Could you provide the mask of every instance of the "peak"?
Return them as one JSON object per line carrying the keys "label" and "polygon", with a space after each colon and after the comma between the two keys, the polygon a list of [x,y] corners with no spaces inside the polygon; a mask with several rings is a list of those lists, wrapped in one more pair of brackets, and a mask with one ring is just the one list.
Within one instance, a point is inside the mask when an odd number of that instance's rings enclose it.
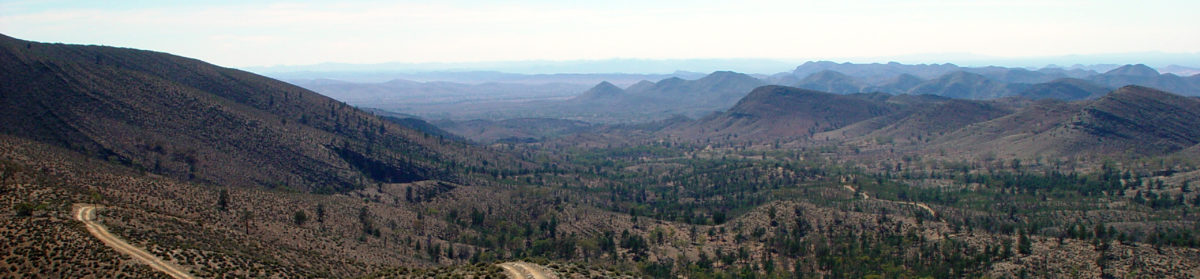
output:
{"label": "peak", "polygon": [[654,84],[659,87],[677,85],[685,82],[687,81],[683,79],[678,77],[672,77],[664,79],[663,79],[656,83]]}
{"label": "peak", "polygon": [[743,76],[744,74],[736,72],[730,71],[716,71],[708,75],[710,77],[733,76]]}
{"label": "peak", "polygon": [[598,100],[615,98],[624,94],[626,91],[607,81],[603,81],[581,94],[578,98],[586,100]]}
{"label": "peak", "polygon": [[589,92],[602,92],[606,93],[613,92],[613,93],[622,91],[624,90],[611,83],[607,81],[603,81],[586,91]]}
{"label": "peak", "polygon": [[1156,70],[1146,65],[1142,64],[1138,64],[1134,65],[1125,65],[1109,71],[1104,74],[1107,75],[1114,75],[1137,76],[1158,76],[1160,73]]}

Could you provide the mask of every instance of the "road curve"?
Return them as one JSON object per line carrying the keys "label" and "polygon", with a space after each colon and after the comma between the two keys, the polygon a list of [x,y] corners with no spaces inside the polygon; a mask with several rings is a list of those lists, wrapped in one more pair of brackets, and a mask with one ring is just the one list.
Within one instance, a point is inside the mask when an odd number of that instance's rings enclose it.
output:
{"label": "road curve", "polygon": [[509,277],[515,279],[556,279],[559,277],[546,273],[544,269],[534,264],[523,262],[507,262],[498,264],[503,269],[508,273]]}
{"label": "road curve", "polygon": [[101,225],[95,222],[95,205],[78,205],[75,210],[74,216],[76,220],[83,222],[91,234],[119,252],[130,256],[137,260],[149,265],[153,268],[174,278],[190,279],[194,277],[177,267],[157,257],[142,249],[136,247],[118,238]]}
{"label": "road curve", "polygon": [[[889,201],[891,202],[908,205],[916,206],[928,212],[932,216],[941,220],[936,211],[931,208],[927,204],[918,202],[894,201]],[[849,185],[843,185],[843,187],[852,192],[857,192],[853,186]],[[864,199],[871,199],[871,197],[865,192],[860,192]]]}

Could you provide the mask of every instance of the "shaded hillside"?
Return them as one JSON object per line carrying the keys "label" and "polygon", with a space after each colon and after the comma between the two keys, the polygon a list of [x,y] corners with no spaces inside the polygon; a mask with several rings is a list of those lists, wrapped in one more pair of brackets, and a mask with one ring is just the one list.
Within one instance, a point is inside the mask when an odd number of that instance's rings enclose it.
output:
{"label": "shaded hillside", "polygon": [[884,103],[855,97],[781,86],[765,86],[757,88],[726,112],[702,119],[690,125],[667,132],[674,135],[700,135],[711,137],[777,138],[806,137],[819,132],[836,129],[849,124],[889,113],[893,109]]}
{"label": "shaded hillside", "polygon": [[1137,154],[1161,154],[1190,147],[1200,142],[1200,101],[1194,99],[1140,86],[1125,86],[1089,104],[1066,127],[1080,130],[1099,139],[1098,147],[1109,148],[1131,149]]}
{"label": "shaded hillside", "polygon": [[475,152],[461,145],[442,142],[302,88],[241,71],[218,67],[196,60],[155,52],[108,47],[34,43],[5,37],[0,40],[0,92],[0,132],[57,145],[130,166],[184,180],[204,181],[224,185],[280,187],[324,191],[357,188],[367,181],[400,182],[450,177],[443,166],[456,158],[466,158]]}
{"label": "shaded hillside", "polygon": [[1071,78],[1064,78],[1045,83],[1031,85],[1030,87],[1018,93],[1017,96],[1033,99],[1080,100],[1097,98],[1111,91],[1111,89],[1083,80]]}

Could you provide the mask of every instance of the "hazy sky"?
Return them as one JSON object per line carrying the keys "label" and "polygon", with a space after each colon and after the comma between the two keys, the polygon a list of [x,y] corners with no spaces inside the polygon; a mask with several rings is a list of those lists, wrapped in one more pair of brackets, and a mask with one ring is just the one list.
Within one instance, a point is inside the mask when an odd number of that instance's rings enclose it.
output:
{"label": "hazy sky", "polygon": [[1138,52],[1200,53],[1200,1],[1063,1],[1059,0],[907,1],[500,1],[341,1],[333,2],[215,1],[108,1],[0,0],[0,33],[27,40],[120,46],[168,52],[233,67],[314,64],[324,62],[369,63],[394,62],[447,62],[632,58],[731,58],[838,59],[929,54],[971,54],[1005,57],[1021,57]]}

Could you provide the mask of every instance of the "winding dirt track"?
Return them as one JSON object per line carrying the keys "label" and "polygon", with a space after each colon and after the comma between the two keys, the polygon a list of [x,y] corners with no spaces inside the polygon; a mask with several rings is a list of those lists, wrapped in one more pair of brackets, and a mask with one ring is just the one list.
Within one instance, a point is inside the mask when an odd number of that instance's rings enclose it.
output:
{"label": "winding dirt track", "polygon": [[551,274],[547,274],[543,269],[534,264],[522,262],[507,262],[505,263],[497,264],[509,274],[510,278],[517,279],[557,279],[557,277]]}
{"label": "winding dirt track", "polygon": [[[891,202],[909,205],[916,206],[925,210],[932,216],[936,218],[941,219],[937,214],[937,212],[927,205],[923,203],[916,202],[896,201],[889,201]],[[843,185],[846,189],[852,192],[856,192],[856,190],[853,186],[849,185]],[[865,192],[860,192],[864,199],[871,199],[871,197]],[[884,201],[888,201],[890,200],[886,200]]]}
{"label": "winding dirt track", "polygon": [[110,233],[106,228],[95,222],[95,212],[96,206],[92,205],[79,205],[76,209],[74,217],[85,224],[89,232],[104,243],[121,253],[129,255],[135,259],[147,264],[157,270],[175,278],[179,278],[190,279],[194,277],[184,271],[144,250],[136,247],[118,238]]}

